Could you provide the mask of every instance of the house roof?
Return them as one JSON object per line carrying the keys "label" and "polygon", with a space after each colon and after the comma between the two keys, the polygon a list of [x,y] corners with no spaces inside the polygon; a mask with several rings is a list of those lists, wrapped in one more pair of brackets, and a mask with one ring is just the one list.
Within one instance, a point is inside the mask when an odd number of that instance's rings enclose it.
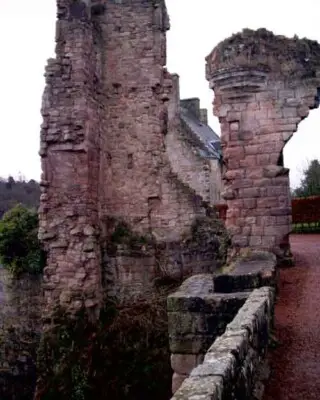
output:
{"label": "house roof", "polygon": [[221,144],[220,137],[213,131],[211,127],[206,124],[202,122],[191,112],[185,107],[181,107],[180,119],[187,127],[189,132],[193,137],[191,138],[193,143],[198,149],[201,156],[209,158],[221,159],[222,157]]}

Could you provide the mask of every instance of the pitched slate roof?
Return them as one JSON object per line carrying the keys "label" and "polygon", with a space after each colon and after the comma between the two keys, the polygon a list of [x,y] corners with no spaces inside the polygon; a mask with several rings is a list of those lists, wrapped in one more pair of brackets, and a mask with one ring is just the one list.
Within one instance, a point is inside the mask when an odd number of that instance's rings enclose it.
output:
{"label": "pitched slate roof", "polygon": [[220,137],[213,131],[211,127],[206,124],[202,123],[191,111],[184,107],[180,107],[180,117],[182,124],[186,126],[189,134],[189,136],[194,136],[191,139],[193,143],[198,149],[200,155],[207,158],[222,159],[221,144]]}

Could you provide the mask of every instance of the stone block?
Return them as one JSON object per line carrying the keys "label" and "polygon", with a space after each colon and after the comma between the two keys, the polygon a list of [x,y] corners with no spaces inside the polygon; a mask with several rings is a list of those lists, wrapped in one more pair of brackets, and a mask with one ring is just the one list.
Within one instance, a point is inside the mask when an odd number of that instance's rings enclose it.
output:
{"label": "stone block", "polygon": [[265,248],[271,249],[275,244],[276,242],[276,237],[274,236],[263,236],[262,239],[262,246]]}
{"label": "stone block", "polygon": [[251,209],[256,207],[257,202],[256,198],[247,198],[243,199],[243,207],[246,208]]}
{"label": "stone block", "polygon": [[259,188],[251,187],[253,188],[248,188],[240,189],[239,192],[239,197],[242,198],[255,198],[260,196],[260,192]]}
{"label": "stone block", "polygon": [[260,208],[274,208],[278,206],[279,204],[279,199],[276,197],[267,197],[263,198],[258,198],[257,201],[257,207]]}
{"label": "stone block", "polygon": [[179,389],[175,394],[172,399],[173,400],[222,400],[223,386],[223,378],[216,376],[209,376],[207,377],[191,377],[185,380]]}
{"label": "stone block", "polygon": [[173,373],[172,382],[172,392],[173,394],[180,388],[182,384],[188,376],[189,375],[180,374],[175,372]]}
{"label": "stone block", "polygon": [[262,245],[262,236],[250,236],[249,245],[251,247],[258,247]]}
{"label": "stone block", "polygon": [[207,314],[203,313],[199,313],[191,312],[187,313],[179,312],[169,312],[168,315],[168,320],[169,330],[172,335],[177,336],[188,334],[193,334],[197,335],[200,334],[204,334],[208,332],[207,319]]}
{"label": "stone block", "polygon": [[236,367],[236,360],[233,354],[229,351],[223,352],[215,351],[214,345],[211,351],[209,350],[206,355],[203,363],[198,366],[191,372],[190,377],[222,376],[226,380],[230,380],[234,379]]}
{"label": "stone block", "polygon": [[249,240],[247,236],[245,235],[234,235],[232,239],[235,246],[243,247],[247,247],[248,245]]}
{"label": "stone block", "polygon": [[171,357],[171,366],[173,370],[177,373],[181,375],[189,375],[192,370],[204,361],[204,354],[172,354]]}
{"label": "stone block", "polygon": [[220,353],[230,353],[235,357],[237,365],[235,366],[239,366],[245,357],[247,352],[249,348],[249,334],[247,330],[243,329],[244,330],[235,331],[231,330],[226,332],[221,336],[216,339],[214,343],[209,349],[204,359],[215,357]]}
{"label": "stone block", "polygon": [[213,279],[215,292],[225,293],[238,292],[266,286],[276,286],[276,258],[272,253],[264,252],[255,252],[248,256],[240,258],[239,260],[235,262],[233,266],[230,266],[231,271],[227,273],[222,273],[218,275],[215,275]]}
{"label": "stone block", "polygon": [[[202,335],[198,334],[198,335],[191,334],[178,336],[174,336],[173,334],[169,333],[169,345],[171,353],[188,354],[204,354],[208,349],[218,334],[216,331],[215,333],[206,335]],[[224,327],[221,325],[220,329]],[[218,325],[217,330],[218,332]]]}

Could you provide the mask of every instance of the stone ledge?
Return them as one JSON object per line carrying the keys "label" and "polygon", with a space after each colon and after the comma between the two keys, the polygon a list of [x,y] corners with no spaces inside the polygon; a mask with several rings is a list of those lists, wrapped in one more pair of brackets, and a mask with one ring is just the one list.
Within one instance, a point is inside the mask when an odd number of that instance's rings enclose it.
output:
{"label": "stone ledge", "polygon": [[[222,294],[213,293],[213,285],[212,274],[201,274],[192,276],[183,283],[177,291],[168,297],[167,302],[169,333],[169,339],[170,351],[174,354],[197,355],[206,353],[208,349],[217,336],[223,333],[228,323],[232,321],[239,309],[244,304],[250,293],[246,292]],[[173,369],[178,373],[178,369]]]}
{"label": "stone ledge", "polygon": [[236,261],[232,268],[227,272],[214,276],[214,291],[220,293],[228,293],[252,290],[260,287],[267,286],[276,287],[276,268],[277,262],[276,257],[274,254],[267,252],[257,251]]}
{"label": "stone ledge", "polygon": [[273,319],[274,289],[268,287],[264,287],[253,291],[232,322],[228,325],[224,334],[216,339],[205,355],[204,362],[192,370],[190,377],[185,379],[182,385],[171,400],[204,399],[218,400],[222,398],[226,400],[237,398],[256,398],[256,393],[263,391],[263,378],[260,370],[265,366],[265,362],[268,345],[268,340]]}

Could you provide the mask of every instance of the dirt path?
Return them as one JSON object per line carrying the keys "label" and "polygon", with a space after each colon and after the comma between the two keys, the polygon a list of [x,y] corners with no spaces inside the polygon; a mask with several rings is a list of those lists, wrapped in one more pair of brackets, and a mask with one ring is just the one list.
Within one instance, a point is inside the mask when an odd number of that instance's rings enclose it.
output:
{"label": "dirt path", "polygon": [[276,336],[282,344],[276,349],[271,352],[271,361],[272,373],[270,381],[266,389],[264,400],[320,400],[320,235],[292,235],[291,243],[296,262],[296,267],[280,270],[279,293],[275,313],[275,320]]}

